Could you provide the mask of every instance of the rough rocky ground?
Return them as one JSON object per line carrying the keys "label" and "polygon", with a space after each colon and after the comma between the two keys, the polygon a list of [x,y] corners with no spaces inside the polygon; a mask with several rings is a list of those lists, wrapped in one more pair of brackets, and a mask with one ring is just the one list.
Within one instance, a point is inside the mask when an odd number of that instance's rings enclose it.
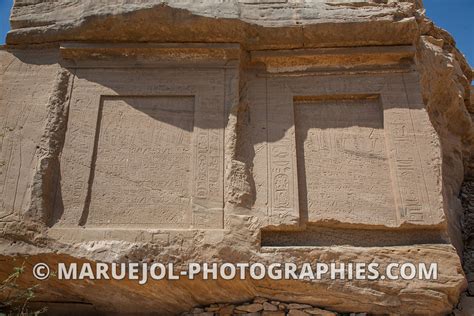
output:
{"label": "rough rocky ground", "polygon": [[232,315],[263,316],[305,316],[309,315],[324,316],[367,316],[367,313],[348,313],[342,314],[333,312],[309,305],[310,304],[290,303],[277,301],[265,299],[265,298],[258,297],[251,301],[238,304],[213,304],[208,306],[196,307],[189,312],[182,313],[181,316],[189,316],[193,315],[202,316],[228,316]]}

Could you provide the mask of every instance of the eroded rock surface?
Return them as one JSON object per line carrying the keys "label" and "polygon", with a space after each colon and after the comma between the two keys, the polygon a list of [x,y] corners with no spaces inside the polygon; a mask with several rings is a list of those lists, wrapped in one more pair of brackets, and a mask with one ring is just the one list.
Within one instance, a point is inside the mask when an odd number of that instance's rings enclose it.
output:
{"label": "eroded rock surface", "polygon": [[330,1],[320,0],[309,2],[289,0],[265,1],[221,1],[217,0],[197,1],[186,0],[120,1],[98,2],[93,0],[81,1],[68,1],[58,3],[47,1],[17,1],[11,16],[12,30],[8,35],[7,41],[11,44],[55,42],[69,40],[116,41],[191,42],[239,42],[248,47],[272,48],[279,47],[293,48],[297,47],[369,45],[411,43],[417,32],[417,25],[413,16],[420,5],[418,0],[392,1],[359,0],[355,1]]}
{"label": "eroded rock surface", "polygon": [[[16,1],[12,14],[12,29],[0,54],[0,117],[3,123],[1,155],[2,195],[0,217],[2,231],[0,276],[6,276],[23,261],[27,272],[37,262],[141,262],[173,262],[180,269],[190,262],[293,262],[297,264],[324,262],[378,262],[384,268],[391,262],[438,263],[437,280],[291,280],[189,280],[150,282],[142,286],[133,281],[68,281],[51,278],[41,282],[37,300],[91,304],[96,311],[175,314],[213,303],[237,303],[260,297],[275,301],[307,304],[337,312],[389,313],[442,315],[451,311],[468,285],[462,269],[462,253],[470,253],[469,231],[462,227],[469,203],[459,190],[472,173],[473,132],[470,87],[472,72],[449,34],[433,25],[425,16],[420,1],[245,1],[147,1],[110,1],[106,4],[94,1]],[[36,283],[30,273],[21,278],[23,286]],[[245,308],[264,308],[264,301]]]}

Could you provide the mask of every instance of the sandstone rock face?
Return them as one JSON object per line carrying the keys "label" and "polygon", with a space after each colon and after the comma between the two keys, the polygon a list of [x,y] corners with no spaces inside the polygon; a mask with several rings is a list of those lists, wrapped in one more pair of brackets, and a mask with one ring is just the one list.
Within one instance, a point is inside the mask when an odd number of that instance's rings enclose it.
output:
{"label": "sandstone rock face", "polygon": [[274,1],[246,0],[225,1],[217,0],[196,1],[188,0],[162,0],[140,1],[132,0],[99,2],[91,0],[80,1],[68,0],[60,2],[20,0],[16,2],[11,15],[12,30],[8,35],[7,41],[12,44],[53,42],[72,40],[117,41],[190,42],[238,42],[251,48],[341,46],[360,46],[386,44],[409,44],[417,33],[417,24],[414,17],[415,11],[420,5],[418,0],[388,1],[365,0],[347,1],[334,1],[318,0],[309,2],[297,0],[278,0]]}
{"label": "sandstone rock face", "polygon": [[[95,310],[109,312],[174,314],[190,311],[194,306],[224,303],[237,307],[257,296],[266,299],[240,308],[240,312],[278,314],[271,300],[338,312],[356,312],[442,315],[451,311],[467,285],[462,268],[462,253],[471,253],[462,225],[467,202],[458,198],[464,179],[472,175],[474,138],[470,97],[471,71],[449,34],[437,28],[424,15],[421,1],[297,1],[109,1],[105,4],[95,1],[16,1],[11,17],[12,29],[0,54],[0,116],[3,122],[0,172],[2,189],[0,220],[2,230],[0,275],[6,277],[20,261],[28,272],[37,261],[53,266],[59,262],[172,262],[182,269],[190,262],[200,262],[325,263],[378,262],[382,268],[393,262],[438,263],[438,279],[392,280],[270,280],[162,280],[140,285],[132,280],[65,281],[52,278],[41,282],[37,300],[91,304]],[[37,283],[29,272],[20,279],[25,286]],[[283,307],[297,315],[303,309]]]}

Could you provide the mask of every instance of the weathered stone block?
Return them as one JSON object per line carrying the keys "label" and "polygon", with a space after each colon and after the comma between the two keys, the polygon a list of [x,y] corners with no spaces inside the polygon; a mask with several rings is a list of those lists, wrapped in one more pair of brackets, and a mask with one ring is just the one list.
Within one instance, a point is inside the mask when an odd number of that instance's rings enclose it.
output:
{"label": "weathered stone block", "polygon": [[[197,262],[326,263],[378,262],[383,269],[391,262],[438,263],[438,278],[434,280],[313,280],[166,280],[139,285],[131,281],[99,280],[68,283],[52,278],[43,283],[37,300],[86,302],[95,310],[107,312],[175,314],[213,303],[233,303],[194,310],[209,314],[219,310],[269,314],[333,313],[311,307],[318,306],[340,312],[396,313],[437,315],[450,312],[467,285],[461,266],[461,217],[469,195],[458,195],[465,174],[472,174],[473,127],[469,101],[470,70],[448,35],[434,27],[424,16],[420,1],[247,1],[153,1],[65,2],[60,5],[47,1],[15,1],[7,44],[0,52],[0,118],[2,122],[0,173],[1,276],[8,276],[12,267],[24,260],[28,272],[36,262],[151,262],[176,263],[181,269],[189,262]],[[34,283],[31,273],[19,280],[23,287]],[[262,296],[249,306],[241,303]]]}

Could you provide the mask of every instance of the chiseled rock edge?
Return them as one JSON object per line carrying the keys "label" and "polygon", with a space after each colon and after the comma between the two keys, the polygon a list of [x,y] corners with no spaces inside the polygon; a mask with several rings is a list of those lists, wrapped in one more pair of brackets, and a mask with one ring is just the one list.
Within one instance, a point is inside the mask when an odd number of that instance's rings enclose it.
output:
{"label": "chiseled rock edge", "polygon": [[50,97],[47,104],[48,114],[45,129],[36,153],[37,159],[37,165],[34,172],[32,184],[30,191],[31,195],[29,199],[30,203],[28,209],[24,214],[28,222],[35,223],[43,223],[46,227],[52,224],[49,210],[53,209],[56,190],[60,172],[59,159],[62,149],[66,132],[70,94],[72,90],[72,83],[74,76],[68,70],[61,68],[57,73],[56,80]]}
{"label": "chiseled rock edge", "polygon": [[[414,8],[422,7],[421,0],[391,0],[387,1],[367,0],[339,0],[335,1],[315,0],[308,3],[304,1],[284,0],[269,1],[261,0],[236,0],[232,1],[212,0],[201,1],[183,0],[164,0],[138,1],[130,0],[101,3],[93,0],[76,1],[72,0],[65,0],[58,4],[45,1],[16,0],[11,17],[12,30],[16,30],[24,28],[43,28],[53,25],[69,25],[79,26],[91,17],[96,16],[102,18],[112,15],[124,15],[140,10],[144,10],[167,6],[171,8],[184,9],[195,15],[216,19],[236,19],[262,26],[291,26],[298,25],[297,20],[304,24],[312,24],[316,23],[353,21],[358,22],[365,21],[368,16],[378,19],[387,19],[402,18],[411,13]],[[297,9],[298,15],[292,14]],[[264,16],[259,14],[264,11]]]}
{"label": "chiseled rock edge", "polygon": [[462,259],[464,271],[469,282],[469,290],[461,296],[460,302],[454,311],[455,315],[471,315],[474,304],[474,282],[474,266],[472,258],[474,254],[474,249],[472,245],[472,233],[474,229],[472,219],[472,207],[471,202],[474,192],[472,186],[474,174],[474,107],[471,83],[473,74],[471,68],[462,54],[456,47],[454,39],[448,32],[439,28],[424,16],[424,12],[420,10],[418,20],[420,27],[420,37],[417,43],[417,62],[424,101],[431,121],[440,139],[442,155],[442,171],[444,208],[448,221],[448,231],[452,241]]}
{"label": "chiseled rock edge", "polygon": [[7,36],[7,45],[23,45],[64,41],[128,41],[132,39],[136,42],[239,42],[246,48],[256,49],[382,45],[411,44],[417,35],[417,24],[413,16],[421,5],[419,0],[406,0],[383,2],[373,0],[357,1],[342,0],[329,2],[322,0],[309,3],[294,1],[281,1],[268,3],[256,1],[202,1],[156,0],[138,4],[132,0],[106,3],[89,0],[85,1],[65,1],[60,4],[43,1],[38,2],[16,1],[11,16],[12,29]]}
{"label": "chiseled rock edge", "polygon": [[463,210],[459,196],[464,177],[473,173],[474,135],[474,127],[472,119],[473,109],[470,102],[470,83],[472,79],[472,72],[464,57],[458,50],[452,37],[445,31],[435,26],[432,22],[420,14],[419,21],[421,34],[417,44],[417,64],[420,75],[420,80],[422,88],[423,99],[431,121],[440,139],[442,155],[442,169],[444,209],[448,220],[448,229],[453,243],[461,254],[463,248],[462,244],[461,229],[463,214]]}

